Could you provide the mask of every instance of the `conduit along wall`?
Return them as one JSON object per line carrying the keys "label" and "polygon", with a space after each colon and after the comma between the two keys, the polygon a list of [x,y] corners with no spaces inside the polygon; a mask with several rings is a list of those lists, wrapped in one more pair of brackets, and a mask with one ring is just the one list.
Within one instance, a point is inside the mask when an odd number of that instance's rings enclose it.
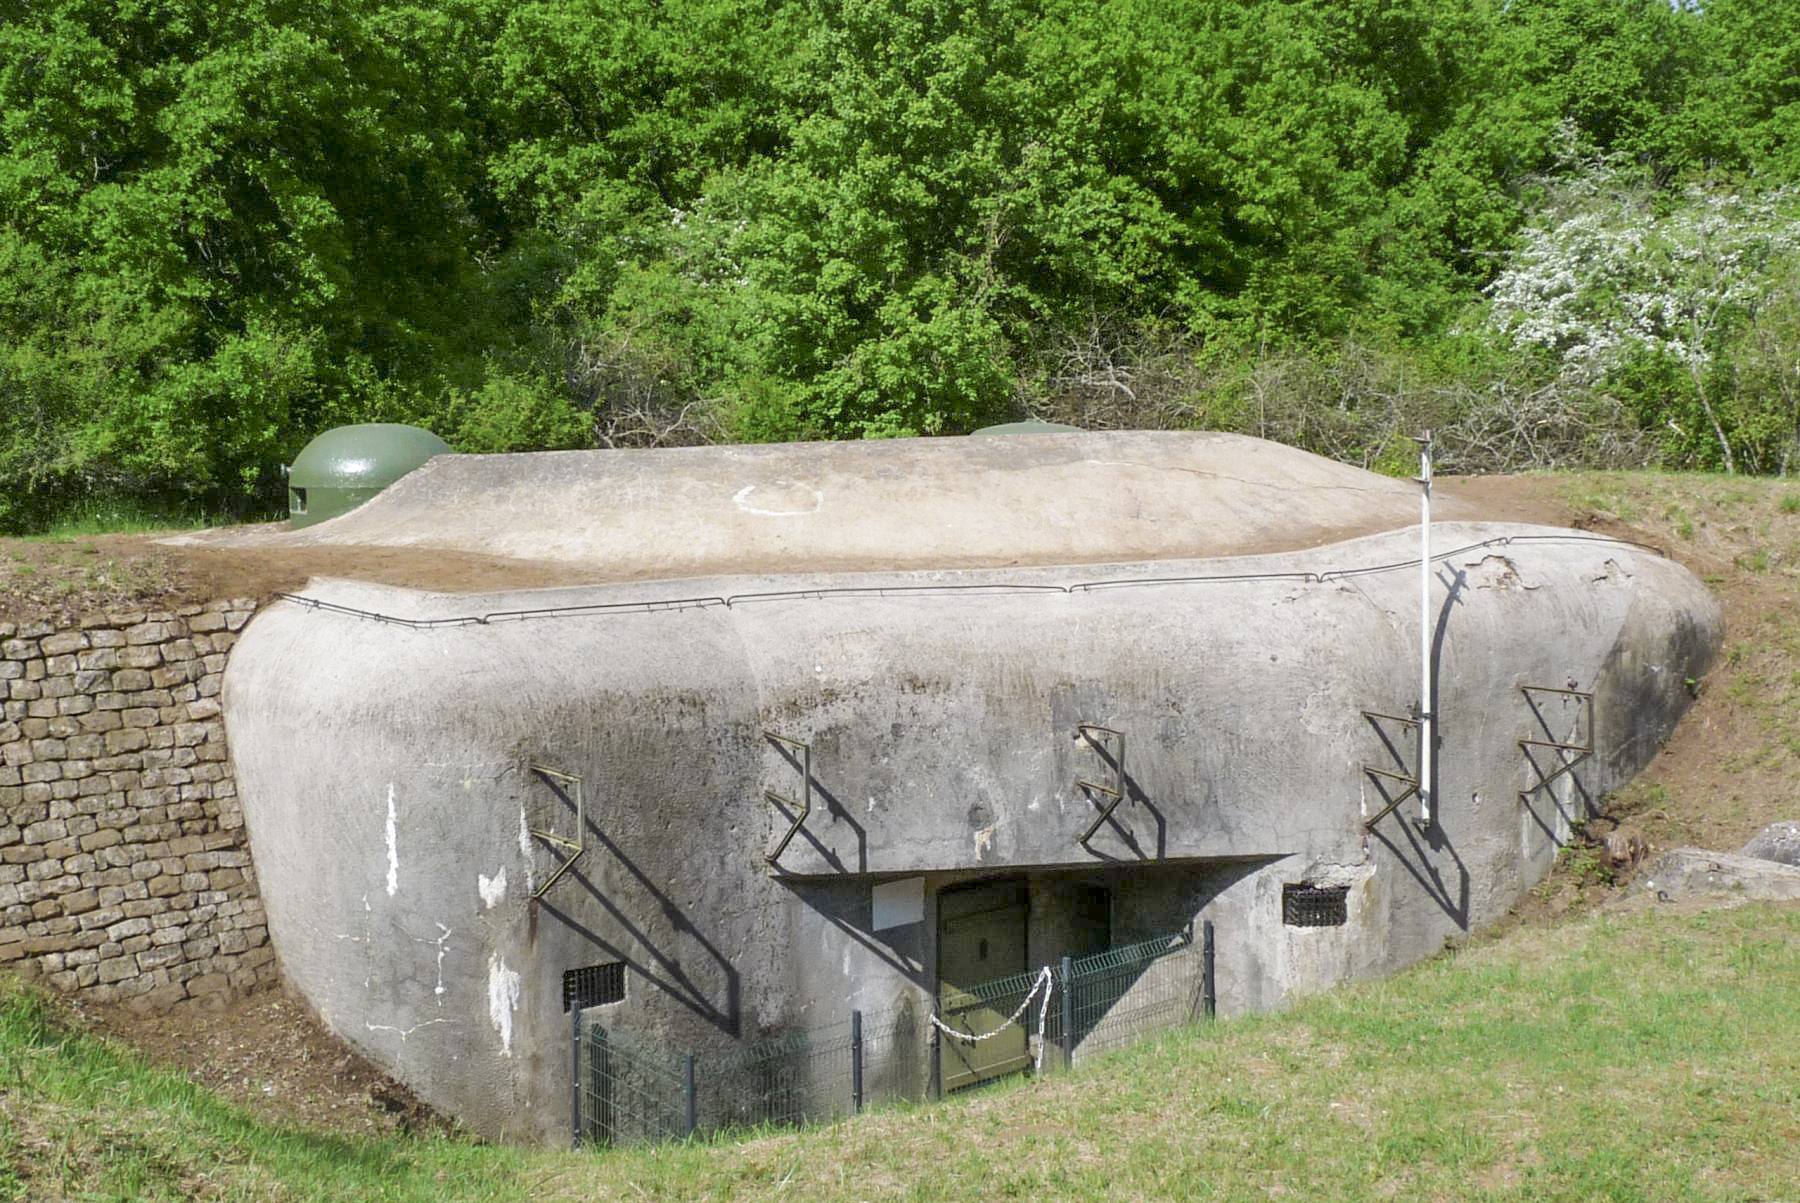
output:
{"label": "conduit along wall", "polygon": [[[231,660],[225,704],[273,938],[288,976],[339,1033],[426,1098],[490,1135],[566,1140],[570,973],[611,983],[596,1014],[613,1031],[688,1049],[724,1048],[862,1009],[932,1004],[946,970],[946,934],[963,914],[1005,912],[985,938],[996,964],[1044,965],[1102,939],[1118,944],[1210,919],[1217,929],[1220,1012],[1230,1014],[1408,963],[1503,912],[1548,867],[1570,821],[1651,758],[1718,644],[1719,610],[1694,577],[1653,551],[1572,531],[1458,522],[1435,526],[1428,654],[1439,697],[1419,698],[1418,543],[1404,516],[1386,533],[1283,552],[1082,566],[897,572],[790,571],[455,598],[326,580],[258,615]],[[1391,800],[1430,782],[1404,726],[1415,700],[1432,711],[1440,754],[1427,825]],[[1015,900],[968,912],[982,890]]]}

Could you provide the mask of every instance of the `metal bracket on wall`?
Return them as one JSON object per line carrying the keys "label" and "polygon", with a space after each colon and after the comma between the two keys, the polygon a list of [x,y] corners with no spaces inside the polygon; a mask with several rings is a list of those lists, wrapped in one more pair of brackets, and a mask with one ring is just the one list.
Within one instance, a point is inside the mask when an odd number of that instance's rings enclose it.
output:
{"label": "metal bracket on wall", "polygon": [[[1375,730],[1392,761],[1402,772],[1365,765],[1362,771],[1373,783],[1382,796],[1384,805],[1363,823],[1366,831],[1371,829],[1402,803],[1420,791],[1416,767],[1410,773],[1400,748],[1406,741],[1395,737],[1382,724],[1389,724],[1414,733],[1413,742],[1420,725],[1420,718],[1398,716],[1364,710],[1361,715]],[[1395,788],[1401,789],[1398,794],[1390,793]]]}
{"label": "metal bracket on wall", "polygon": [[765,730],[761,733],[771,742],[800,752],[801,795],[798,800],[773,789],[764,789],[765,800],[787,808],[794,816],[790,826],[772,850],[765,854],[765,859],[771,866],[775,865],[794,837],[803,827],[810,814],[812,803],[812,752],[808,743]]}
{"label": "metal bracket on wall", "polygon": [[1077,839],[1078,844],[1085,845],[1111,816],[1126,796],[1127,786],[1125,763],[1125,736],[1117,730],[1093,724],[1078,724],[1078,738],[1085,740],[1102,759],[1110,759],[1114,770],[1114,782],[1111,786],[1077,778],[1076,787],[1109,798],[1089,826]]}
{"label": "metal bracket on wall", "polygon": [[[1576,725],[1576,734],[1582,738],[1578,743],[1573,736],[1567,740],[1525,738],[1517,741],[1527,763],[1538,779],[1535,784],[1519,792],[1520,803],[1529,803],[1531,796],[1573,770],[1594,754],[1594,693],[1575,689],[1523,685],[1519,688],[1539,727],[1548,735],[1552,734],[1549,721],[1540,706],[1539,695],[1546,695],[1576,698],[1582,706],[1583,712]],[[1532,749],[1542,749],[1555,752],[1558,762],[1557,767],[1546,775],[1532,754]]]}
{"label": "metal bracket on wall", "polygon": [[527,828],[530,835],[544,842],[569,851],[570,855],[560,861],[556,868],[530,895],[534,901],[541,899],[560,877],[570,869],[585,854],[585,807],[582,778],[532,762],[528,767],[532,772],[555,788],[558,784],[571,787],[576,815],[576,840],[570,840],[551,831]]}

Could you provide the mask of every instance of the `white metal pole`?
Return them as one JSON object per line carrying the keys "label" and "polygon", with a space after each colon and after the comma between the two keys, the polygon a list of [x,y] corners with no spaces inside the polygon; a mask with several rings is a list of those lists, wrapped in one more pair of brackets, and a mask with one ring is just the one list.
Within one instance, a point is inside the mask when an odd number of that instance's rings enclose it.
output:
{"label": "white metal pole", "polygon": [[1420,605],[1420,680],[1418,769],[1419,823],[1421,829],[1428,829],[1433,822],[1434,786],[1434,739],[1431,587],[1432,583],[1430,545],[1432,466],[1431,457],[1432,434],[1428,429],[1419,441],[1421,446]]}

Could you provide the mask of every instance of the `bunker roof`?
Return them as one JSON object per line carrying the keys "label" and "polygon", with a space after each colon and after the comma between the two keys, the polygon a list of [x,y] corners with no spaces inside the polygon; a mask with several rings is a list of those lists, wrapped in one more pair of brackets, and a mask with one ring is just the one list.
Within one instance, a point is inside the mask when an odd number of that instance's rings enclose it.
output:
{"label": "bunker roof", "polygon": [[[301,530],[240,536],[219,531],[218,543],[240,538],[269,546],[417,550],[568,565],[570,583],[754,574],[1040,566],[1217,557],[1303,549],[1417,523],[1418,486],[1264,440],[1212,432],[1072,432],[1017,438],[941,438],[487,455],[446,455],[431,459],[352,512]],[[1444,520],[1480,518],[1475,508],[1445,497],[1435,512]]]}

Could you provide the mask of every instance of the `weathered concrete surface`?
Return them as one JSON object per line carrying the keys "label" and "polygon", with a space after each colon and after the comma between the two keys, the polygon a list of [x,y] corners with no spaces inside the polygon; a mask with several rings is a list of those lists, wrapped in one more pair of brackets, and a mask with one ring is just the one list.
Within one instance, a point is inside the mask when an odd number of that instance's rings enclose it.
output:
{"label": "weathered concrete surface", "polygon": [[[293,533],[216,533],[176,540],[212,542],[242,537],[281,546],[340,545],[431,548],[573,565],[585,580],[612,581],[739,573],[819,572],[1070,564],[1247,554],[1304,548],[1417,522],[1417,487],[1267,441],[1226,434],[1187,432],[1097,432],[1008,438],[955,438],[437,457],[349,514]],[[1445,497],[1435,512],[1441,520],[1479,517],[1471,508]]]}
{"label": "weathered concrete surface", "polygon": [[1634,889],[1667,902],[1700,897],[1736,898],[1745,901],[1777,901],[1800,900],[1800,869],[1757,857],[1681,847],[1664,854],[1640,875]]}
{"label": "weathered concrete surface", "polygon": [[[1411,802],[1364,830],[1382,800],[1364,765],[1406,771],[1412,748],[1361,712],[1403,713],[1417,698],[1417,572],[1412,531],[1286,554],[1094,567],[717,578],[450,598],[341,582],[315,582],[308,594],[335,605],[457,625],[421,627],[279,602],[257,616],[231,659],[224,700],[271,929],[285,972],[334,1028],[433,1102],[490,1134],[556,1140],[566,1130],[569,1082],[562,972],[612,959],[628,965],[627,1000],[608,1009],[607,1027],[702,1050],[909,1001],[924,1006],[935,988],[937,894],[949,885],[1011,872],[1032,881],[1031,957],[1056,956],[1059,896],[1070,882],[1111,886],[1115,943],[1210,917],[1219,929],[1220,1007],[1227,1014],[1410,962],[1500,914],[1547,869],[1572,819],[1643,766],[1672,728],[1720,639],[1718,606],[1685,569],[1632,545],[1542,528],[1441,524],[1434,632],[1440,678],[1439,824],[1419,832]],[[1084,846],[1075,838],[1097,812],[1078,779],[1107,780],[1112,768],[1077,732],[1083,722],[1124,731],[1130,802]],[[772,873],[763,856],[783,827],[763,791],[800,792],[800,772],[765,731],[811,744],[814,814]],[[571,802],[530,771],[533,762],[584,778],[587,852],[536,907],[528,899],[563,855],[535,832],[575,835]],[[1297,930],[1281,923],[1283,884],[1350,886],[1348,926]],[[913,873],[925,877],[924,921],[875,930],[872,884]],[[1518,740],[1579,743],[1591,735],[1596,754],[1546,788]],[[1572,687],[1597,696],[1591,733],[1578,700],[1552,695],[1528,706],[1521,685]]]}
{"label": "weathered concrete surface", "polygon": [[1800,823],[1784,821],[1768,825],[1748,842],[1738,853],[1742,856],[1769,860],[1792,866],[1800,866]]}

